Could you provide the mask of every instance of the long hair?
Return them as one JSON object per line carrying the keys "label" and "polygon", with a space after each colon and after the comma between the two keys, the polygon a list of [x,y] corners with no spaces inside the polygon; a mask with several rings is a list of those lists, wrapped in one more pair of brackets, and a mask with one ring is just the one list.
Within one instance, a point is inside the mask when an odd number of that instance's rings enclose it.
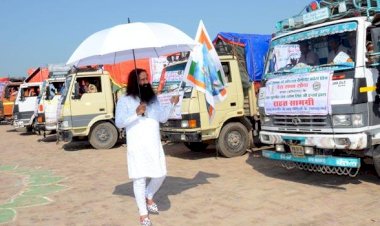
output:
{"label": "long hair", "polygon": [[132,70],[129,74],[127,86],[127,90],[126,95],[128,96],[139,97],[140,93],[139,88],[139,82],[138,75],[143,72],[146,72],[146,70],[139,68],[135,68],[137,69]]}
{"label": "long hair", "polygon": [[145,69],[137,68],[130,72],[128,79],[128,82],[126,95],[129,96],[137,97],[141,99],[141,101],[148,103],[156,97],[156,96],[150,84],[149,83],[142,86],[140,85],[139,81],[139,77],[142,72],[148,73]]}

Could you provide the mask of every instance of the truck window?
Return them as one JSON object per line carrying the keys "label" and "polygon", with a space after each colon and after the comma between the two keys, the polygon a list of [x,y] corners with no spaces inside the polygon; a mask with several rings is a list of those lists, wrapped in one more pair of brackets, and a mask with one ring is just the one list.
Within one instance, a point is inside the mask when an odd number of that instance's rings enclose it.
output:
{"label": "truck window", "polygon": [[230,71],[230,67],[228,62],[221,62],[222,64],[223,70],[227,79],[228,83],[232,82],[232,79]]}
{"label": "truck window", "polygon": [[80,77],[76,80],[79,85],[79,95],[82,95],[86,93],[90,94],[93,93],[97,93],[102,92],[101,87],[101,77],[99,76],[96,76],[92,77]]}

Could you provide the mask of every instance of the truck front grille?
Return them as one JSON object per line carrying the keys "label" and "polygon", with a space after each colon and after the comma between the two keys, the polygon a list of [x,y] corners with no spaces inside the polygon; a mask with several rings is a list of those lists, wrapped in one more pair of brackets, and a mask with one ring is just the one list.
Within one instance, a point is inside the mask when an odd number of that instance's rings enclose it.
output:
{"label": "truck front grille", "polygon": [[181,128],[181,120],[177,120],[171,119],[167,121],[168,122],[162,123],[161,124],[162,127],[177,128]]}
{"label": "truck front grille", "polygon": [[273,124],[277,126],[292,127],[323,127],[328,125],[328,123],[327,116],[296,116],[298,115],[292,116],[283,116],[275,115],[277,116],[273,116]]}

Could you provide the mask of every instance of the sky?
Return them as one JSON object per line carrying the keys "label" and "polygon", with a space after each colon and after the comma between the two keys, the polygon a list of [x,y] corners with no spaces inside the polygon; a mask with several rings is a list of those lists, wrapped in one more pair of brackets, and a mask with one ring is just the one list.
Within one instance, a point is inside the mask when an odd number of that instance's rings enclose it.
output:
{"label": "sky", "polygon": [[275,22],[298,14],[312,0],[266,0],[262,1],[254,0],[227,1],[197,0],[190,1],[176,0],[164,0],[158,1],[138,0],[134,1],[124,0],[1,0],[0,15],[0,77],[18,77],[27,75],[27,70],[31,68],[45,67],[49,64],[64,64],[82,41],[95,32],[128,22],[128,18],[133,22],[154,22],[167,23],[180,29],[191,37],[195,37],[199,21],[203,21],[211,39],[214,39],[219,32],[228,32],[258,34],[272,34],[275,30]]}

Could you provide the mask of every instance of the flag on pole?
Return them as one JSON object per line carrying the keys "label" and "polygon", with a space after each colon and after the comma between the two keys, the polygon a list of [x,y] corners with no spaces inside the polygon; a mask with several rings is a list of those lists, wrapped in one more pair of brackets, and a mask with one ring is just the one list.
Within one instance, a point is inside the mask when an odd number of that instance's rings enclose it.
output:
{"label": "flag on pole", "polygon": [[195,39],[199,44],[192,51],[185,69],[185,74],[187,81],[199,91],[204,93],[206,98],[206,105],[210,121],[212,120],[215,114],[215,103],[223,101],[226,97],[227,93],[226,88],[226,83],[223,68],[217,53],[202,21],[200,21]]}

